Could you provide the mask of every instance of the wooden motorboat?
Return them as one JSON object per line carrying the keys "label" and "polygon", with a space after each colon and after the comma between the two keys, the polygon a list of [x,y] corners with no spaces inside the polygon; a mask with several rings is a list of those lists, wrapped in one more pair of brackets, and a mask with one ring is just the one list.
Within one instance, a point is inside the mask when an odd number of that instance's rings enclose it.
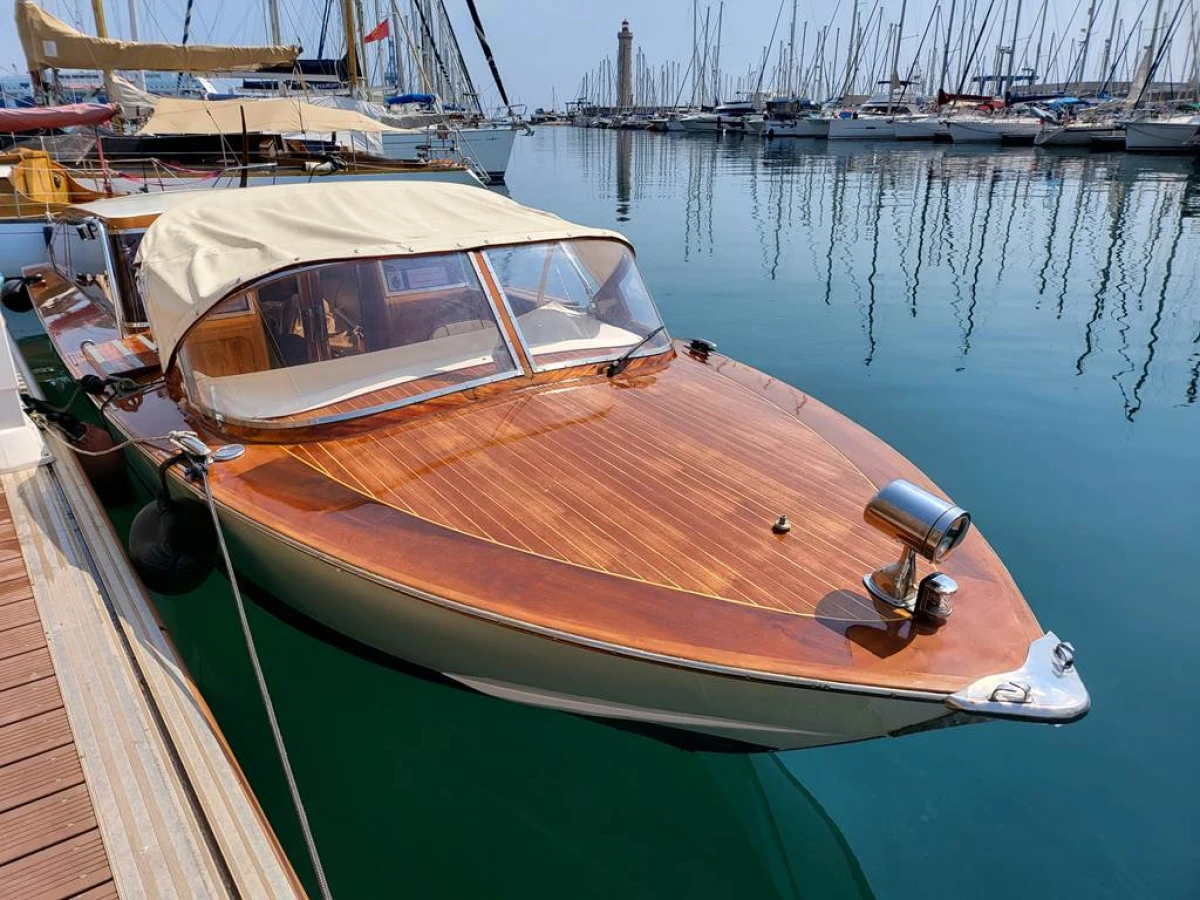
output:
{"label": "wooden motorboat", "polygon": [[[624,235],[575,225],[479,189],[433,183],[309,185],[102,200],[66,210],[53,235],[53,264],[33,271],[32,300],[61,359],[93,399],[147,484],[182,450],[190,466],[167,465],[163,476],[172,497],[201,499],[206,478],[238,572],[329,629],[487,694],[652,729],[689,744],[746,749],[814,747],[994,717],[1063,723],[1084,716],[1090,706],[1069,646],[1041,629],[995,552],[925,476],[889,446],[812,397],[720,354],[708,342],[669,340]],[[136,250],[136,270],[78,271],[77,259],[128,267]],[[78,248],[108,241],[102,255]]]}

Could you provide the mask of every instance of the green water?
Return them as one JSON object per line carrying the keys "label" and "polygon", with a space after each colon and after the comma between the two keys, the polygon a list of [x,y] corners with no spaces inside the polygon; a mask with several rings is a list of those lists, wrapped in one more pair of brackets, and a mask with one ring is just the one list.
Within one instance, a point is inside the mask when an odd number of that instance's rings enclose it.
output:
{"label": "green water", "polygon": [[[589,721],[517,706],[434,684],[323,642],[279,617],[272,603],[252,604],[250,616],[335,897],[1026,897],[1200,897],[1200,855],[1195,852],[1200,664],[1191,644],[1200,633],[1200,595],[1194,576],[1200,502],[1200,298],[1200,169],[1193,160],[805,143],[765,147],[755,140],[546,128],[517,142],[508,186],[514,198],[587,223],[626,231],[673,334],[712,338],[727,352],[827,401],[892,442],[971,510],[1047,627],[1073,642],[1094,702],[1089,718],[1063,730],[1004,723],[778,756],[734,757],[691,754]],[[225,585],[215,578],[194,597],[160,602],[162,614],[296,864],[313,886]]]}

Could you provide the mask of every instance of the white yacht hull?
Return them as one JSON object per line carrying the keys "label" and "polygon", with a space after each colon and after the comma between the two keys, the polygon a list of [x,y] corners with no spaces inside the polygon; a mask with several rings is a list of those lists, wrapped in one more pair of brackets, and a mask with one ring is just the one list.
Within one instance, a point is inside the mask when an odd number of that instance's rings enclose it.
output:
{"label": "white yacht hull", "polygon": [[888,117],[860,116],[856,118],[848,117],[844,118],[836,117],[829,120],[828,140],[894,140],[896,135],[893,118]]}
{"label": "white yacht hull", "polygon": [[[313,549],[290,541],[227,509],[219,510],[237,570],[309,618],[351,639],[487,694],[522,703],[692,735],[699,745],[730,742],[743,749],[798,749],[856,741],[915,729],[952,714],[941,694],[879,690],[722,670],[672,658],[653,656],[505,620],[400,585],[381,582]],[[136,452],[130,455],[147,479],[157,477],[147,458]]]}
{"label": "white yacht hull", "polygon": [[1146,121],[1144,122],[1127,122],[1125,128],[1125,137],[1126,149],[1136,151],[1173,151],[1200,150],[1197,140],[1200,136],[1200,123],[1182,122],[1162,122]]}
{"label": "white yacht hull", "polygon": [[509,127],[452,129],[447,138],[439,138],[437,129],[430,128],[418,133],[402,132],[380,132],[384,158],[398,160],[417,160],[424,148],[430,157],[454,160],[459,152],[492,181],[503,181],[508,167],[517,131]]}
{"label": "white yacht hull", "polygon": [[715,118],[687,118],[679,120],[682,129],[687,132],[698,133],[716,133],[723,130],[722,124]]}
{"label": "white yacht hull", "polygon": [[933,116],[925,118],[902,119],[898,117],[893,123],[895,139],[902,141],[932,141],[949,138],[949,130],[945,121]]}
{"label": "white yacht hull", "polygon": [[1027,122],[1006,121],[1002,118],[964,122],[952,119],[947,123],[950,135],[954,143],[1033,143],[1043,124],[1037,121]]}
{"label": "white yacht hull", "polygon": [[45,236],[46,221],[34,219],[0,219],[0,275],[11,277],[20,275],[24,267],[47,262],[47,250]]}
{"label": "white yacht hull", "polygon": [[[358,181],[387,181],[399,179],[418,181],[434,181],[479,186],[483,183],[470,170],[457,169],[447,171],[383,172],[312,174],[251,174],[243,185],[239,173],[206,178],[202,177],[126,177],[119,174],[112,174],[109,179],[112,190],[117,194],[168,191],[238,188],[244,186],[259,186],[312,183],[331,178]],[[73,172],[74,177],[81,185],[97,191],[106,190],[103,179],[89,177]]]}
{"label": "white yacht hull", "polygon": [[786,138],[790,137],[805,138],[827,138],[829,129],[829,119],[817,118],[813,117],[790,120],[770,121],[764,122],[763,134],[769,138]]}
{"label": "white yacht hull", "polygon": [[1035,138],[1034,145],[1048,147],[1090,147],[1094,141],[1119,139],[1123,137],[1123,129],[1107,125],[1080,125],[1074,126],[1044,125]]}

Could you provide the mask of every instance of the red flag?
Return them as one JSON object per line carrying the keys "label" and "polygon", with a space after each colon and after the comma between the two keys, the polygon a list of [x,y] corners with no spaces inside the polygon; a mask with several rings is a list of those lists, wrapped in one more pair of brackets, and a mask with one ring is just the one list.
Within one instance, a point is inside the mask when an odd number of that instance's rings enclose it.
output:
{"label": "red flag", "polygon": [[364,44],[381,40],[390,36],[390,19],[384,19],[371,31],[363,38]]}

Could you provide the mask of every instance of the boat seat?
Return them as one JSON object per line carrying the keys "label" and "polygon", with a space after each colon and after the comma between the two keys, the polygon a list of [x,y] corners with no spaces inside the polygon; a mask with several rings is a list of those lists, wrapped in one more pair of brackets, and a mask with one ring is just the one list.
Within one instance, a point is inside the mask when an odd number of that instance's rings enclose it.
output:
{"label": "boat seat", "polygon": [[490,305],[482,291],[468,287],[415,294],[388,295],[387,300],[387,321],[390,346],[397,346],[423,342],[439,335],[455,334],[474,329],[469,327],[461,330],[442,330],[468,323],[493,324]]}

